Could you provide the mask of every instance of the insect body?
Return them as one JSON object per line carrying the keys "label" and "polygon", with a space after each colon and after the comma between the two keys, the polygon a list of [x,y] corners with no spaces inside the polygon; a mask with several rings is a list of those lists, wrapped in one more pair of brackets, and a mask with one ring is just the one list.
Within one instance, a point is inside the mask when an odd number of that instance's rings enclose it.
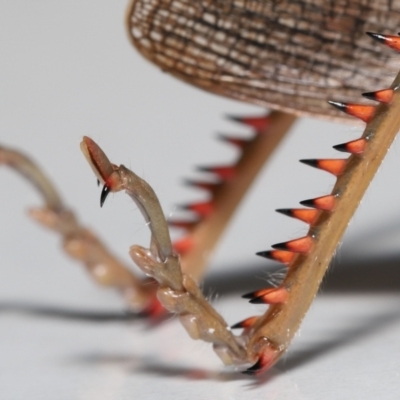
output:
{"label": "insect body", "polygon": [[368,31],[386,33],[396,32],[400,19],[400,5],[395,1],[384,0],[380,1],[370,0],[361,2],[357,0],[339,1],[222,0],[207,1],[174,0],[170,1],[137,0],[132,2],[128,14],[128,28],[134,44],[143,55],[164,70],[185,81],[211,92],[299,115],[328,116],[340,119],[344,117],[327,105],[327,101],[338,96],[344,101],[355,100],[364,89],[367,82],[369,87],[388,87],[397,71],[396,62],[386,49],[379,48],[364,35]]}
{"label": "insect body", "polygon": [[[288,274],[280,286],[261,289],[246,295],[253,303],[269,304],[270,308],[264,315],[251,317],[236,324],[233,328],[243,328],[241,336],[234,336],[223,318],[212,309],[199,291],[196,281],[202,273],[206,250],[212,247],[247,187],[267,157],[293,122],[295,118],[282,112],[274,112],[268,117],[240,120],[254,127],[258,134],[249,142],[227,139],[242,149],[242,155],[237,165],[212,167],[205,170],[217,176],[218,180],[190,182],[211,192],[211,201],[186,206],[200,217],[195,221],[172,221],[188,230],[188,238],[172,246],[160,207],[152,189],[124,167],[117,167],[109,162],[102,150],[88,138],[83,139],[82,149],[100,181],[104,184],[101,200],[102,204],[110,191],[126,190],[137,203],[151,229],[152,237],[149,249],[136,246],[131,249],[131,257],[153,279],[154,286],[144,285],[109,255],[92,235],[78,225],[73,218],[65,223],[66,209],[58,202],[48,201],[45,210],[33,215],[41,222],[62,234],[69,253],[82,261],[96,279],[121,291],[131,305],[154,315],[161,310],[160,304],[178,315],[191,336],[211,342],[224,363],[252,364],[247,373],[261,373],[275,363],[287,348],[314,296],[332,255],[356,206],[378,167],[399,126],[398,77],[392,84],[395,58],[362,33],[365,29],[384,32],[392,31],[400,19],[400,13],[393,9],[393,2],[370,2],[362,6],[353,1],[343,5],[332,2],[317,5],[306,2],[226,1],[137,1],[132,3],[128,13],[128,26],[133,42],[146,57],[177,77],[209,91],[302,115],[308,114],[341,119],[339,112],[327,105],[325,99],[334,97],[346,101],[366,90],[385,89],[368,95],[382,104],[378,106],[335,103],[336,107],[367,122],[367,127],[362,137],[336,147],[351,154],[349,159],[307,160],[303,162],[334,174],[338,179],[333,192],[304,202],[305,209],[284,209],[279,212],[301,219],[311,226],[307,235],[299,239],[275,245],[273,250],[262,251],[260,255],[282,262],[288,266]],[[13,151],[3,149],[3,160],[26,174],[26,160],[13,161]],[[397,38],[372,34],[374,38],[396,47]],[[46,196],[48,184],[41,182],[39,186]],[[383,65],[386,76],[382,77]]]}

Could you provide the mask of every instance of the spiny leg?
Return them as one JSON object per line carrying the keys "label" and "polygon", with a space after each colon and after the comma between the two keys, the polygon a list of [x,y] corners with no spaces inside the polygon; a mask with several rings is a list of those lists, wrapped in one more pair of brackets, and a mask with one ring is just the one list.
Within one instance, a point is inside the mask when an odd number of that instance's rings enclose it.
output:
{"label": "spiny leg", "polygon": [[[212,342],[215,349],[225,363],[257,362],[245,372],[250,374],[261,373],[273,365],[288,347],[314,297],[339,241],[370,182],[375,174],[400,127],[400,72],[389,89],[365,95],[382,103],[377,106],[333,103],[336,107],[368,123],[361,138],[335,147],[337,150],[352,153],[348,159],[303,160],[305,163],[332,173],[338,178],[331,194],[301,202],[307,209],[282,209],[281,213],[301,219],[311,225],[308,234],[304,237],[272,246],[276,249],[258,254],[286,263],[289,271],[279,287],[262,289],[244,296],[257,303],[269,304],[270,308],[263,316],[247,318],[233,327],[245,329],[240,337],[233,336],[224,320],[211,307],[205,300],[194,281],[187,275],[181,272],[178,255],[174,254],[161,208],[153,191],[146,183],[123,166],[117,167],[111,164],[98,146],[88,138],[84,138],[82,148],[97,176],[105,183],[103,199],[109,191],[125,190],[138,205],[149,225],[152,235],[150,250],[135,245],[131,249],[131,256],[143,271],[157,280],[160,285],[158,296],[163,305],[171,311],[178,313],[183,324],[191,336]],[[389,38],[371,34],[375,38],[393,45]]]}
{"label": "spiny leg", "polygon": [[0,146],[0,165],[5,164],[26,178],[40,193],[46,204],[41,208],[30,209],[29,215],[42,225],[60,234],[63,241],[63,247],[67,254],[84,265],[92,277],[101,285],[115,288],[120,291],[130,307],[136,311],[142,311],[153,306],[155,288],[150,285],[145,285],[135,277],[131,271],[127,268],[108,251],[104,245],[91,231],[80,225],[73,212],[65,206],[56,190],[50,181],[37,165],[21,152]]}
{"label": "spiny leg", "polygon": [[[332,102],[332,105],[351,115],[361,119],[368,124],[361,138],[334,147],[339,151],[351,153],[351,157],[344,159],[301,160],[306,164],[324,170],[338,177],[331,194],[313,199],[302,201],[301,204],[311,208],[301,209],[285,209],[277,211],[301,220],[311,225],[307,236],[284,243],[280,243],[272,246],[275,250],[260,252],[259,255],[287,264],[288,272],[281,285],[275,289],[265,288],[243,296],[255,303],[271,304],[264,316],[250,318],[234,326],[238,328],[244,328],[243,334],[248,342],[248,358],[258,358],[257,363],[246,371],[251,374],[263,372],[276,362],[288,347],[303,318],[316,294],[322,279],[337,246],[350,220],[400,128],[400,72],[393,82],[390,88],[371,93],[366,93],[365,97],[381,102],[378,106]],[[387,44],[392,47],[397,43],[397,48],[400,52],[399,38],[374,34],[369,34],[374,38]]]}
{"label": "spiny leg", "polygon": [[254,137],[248,140],[243,140],[227,136],[222,139],[239,147],[241,153],[235,165],[210,167],[200,167],[200,170],[213,174],[218,180],[191,181],[187,182],[191,185],[206,189],[210,193],[210,197],[206,202],[190,204],[180,207],[194,212],[197,217],[195,221],[179,220],[173,219],[168,222],[170,226],[183,227],[187,232],[183,238],[174,243],[174,248],[181,256],[181,262],[182,270],[190,274],[193,279],[200,281],[213,250],[241,201],[257,175],[270,156],[275,150],[296,119],[295,116],[275,111],[266,116],[251,118],[233,118],[236,120],[251,127],[254,131]]}

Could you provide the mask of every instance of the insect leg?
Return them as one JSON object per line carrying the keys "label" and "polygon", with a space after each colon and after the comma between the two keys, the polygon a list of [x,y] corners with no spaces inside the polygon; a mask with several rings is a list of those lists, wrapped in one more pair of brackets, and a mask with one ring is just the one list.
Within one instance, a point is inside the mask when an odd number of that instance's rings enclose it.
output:
{"label": "insect leg", "polygon": [[45,205],[40,208],[31,209],[28,214],[42,225],[60,234],[62,238],[64,250],[73,258],[82,263],[90,274],[99,284],[115,288],[120,291],[130,307],[136,311],[141,311],[150,306],[154,298],[154,289],[148,285],[144,285],[133,275],[131,271],[127,268],[109,252],[101,241],[89,230],[81,225],[72,211],[65,206],[52,183],[36,164],[21,152],[0,146],[0,165],[4,164],[13,169],[28,180],[42,195]]}
{"label": "insect leg", "polygon": [[176,313],[191,337],[213,343],[214,348],[223,361],[227,364],[248,362],[245,349],[241,339],[233,335],[228,325],[206,300],[195,282],[189,275],[182,272],[179,257],[174,251],[170,239],[167,223],[157,197],[152,188],[142,179],[122,165],[118,167],[110,163],[107,157],[94,141],[85,137],[81,144],[81,148],[95,173],[104,184],[107,192],[117,192],[123,190],[133,199],[142,213],[151,231],[151,241],[148,249],[135,245],[131,247],[130,254],[135,263],[149,276],[153,277],[159,284],[157,295],[163,306],[172,312]]}
{"label": "insect leg", "polygon": [[[258,128],[255,124],[247,123],[252,126],[255,131],[254,138],[246,142],[241,148],[241,154],[238,160],[231,169],[232,173],[229,177],[220,179],[218,183],[210,188],[205,184],[205,188],[210,191],[210,198],[206,204],[209,205],[207,212],[201,215],[196,224],[190,226],[186,235],[181,242],[176,242],[176,248],[181,256],[181,264],[183,271],[188,272],[193,279],[198,280],[203,276],[209,257],[241,201],[247,192],[253,181],[270,156],[275,150],[296,119],[296,116],[276,111],[269,114],[264,125]],[[201,183],[193,182],[191,184],[201,187]],[[237,119],[245,123],[244,119]],[[172,220],[171,226],[175,224]],[[211,167],[209,172],[213,172]]]}

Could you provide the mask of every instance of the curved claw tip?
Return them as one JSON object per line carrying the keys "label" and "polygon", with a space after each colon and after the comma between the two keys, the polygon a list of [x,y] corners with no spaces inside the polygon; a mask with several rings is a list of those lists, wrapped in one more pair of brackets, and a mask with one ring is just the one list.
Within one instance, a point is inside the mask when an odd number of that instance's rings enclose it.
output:
{"label": "curved claw tip", "polygon": [[279,358],[282,351],[279,351],[274,347],[268,344],[261,353],[256,363],[245,371],[241,372],[248,375],[259,375],[265,372],[274,365]]}
{"label": "curved claw tip", "polygon": [[104,185],[101,193],[100,202],[100,207],[103,207],[105,201],[107,197],[110,192],[110,188],[106,185]]}
{"label": "curved claw tip", "polygon": [[243,374],[249,375],[253,376],[259,374],[262,370],[262,366],[263,368],[261,361],[261,357],[255,364],[246,370],[242,371]]}

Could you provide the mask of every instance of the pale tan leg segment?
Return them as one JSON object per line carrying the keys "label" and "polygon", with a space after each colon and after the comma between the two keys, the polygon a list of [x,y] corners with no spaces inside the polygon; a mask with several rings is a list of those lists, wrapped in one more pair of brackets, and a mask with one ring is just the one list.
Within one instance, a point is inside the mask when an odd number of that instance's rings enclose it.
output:
{"label": "pale tan leg segment", "polygon": [[144,286],[132,273],[129,269],[113,256],[92,232],[80,225],[73,213],[62,202],[57,192],[52,184],[34,162],[20,152],[0,146],[0,164],[4,164],[15,170],[27,179],[42,195],[45,202],[44,208],[36,208],[29,211],[30,216],[42,225],[60,234],[62,238],[64,250],[73,258],[82,263],[90,274],[99,284],[115,288],[121,293],[131,308],[136,311],[141,311],[147,307],[154,297],[154,288],[148,285]]}
{"label": "pale tan leg segment", "polygon": [[241,339],[233,335],[229,327],[220,315],[210,306],[193,280],[181,271],[179,256],[173,252],[167,224],[159,202],[152,188],[143,180],[122,165],[118,167],[110,163],[107,157],[94,141],[89,138],[85,137],[81,144],[81,148],[96,175],[104,184],[102,199],[104,201],[107,193],[123,190],[135,201],[148,224],[151,231],[151,237],[150,250],[139,246],[131,246],[130,254],[135,263],[148,275],[156,279],[160,286],[157,295],[162,304],[170,311],[178,314],[182,323],[192,338],[204,340],[213,343],[215,350],[226,364],[241,363],[249,362],[246,357],[246,352]]}

